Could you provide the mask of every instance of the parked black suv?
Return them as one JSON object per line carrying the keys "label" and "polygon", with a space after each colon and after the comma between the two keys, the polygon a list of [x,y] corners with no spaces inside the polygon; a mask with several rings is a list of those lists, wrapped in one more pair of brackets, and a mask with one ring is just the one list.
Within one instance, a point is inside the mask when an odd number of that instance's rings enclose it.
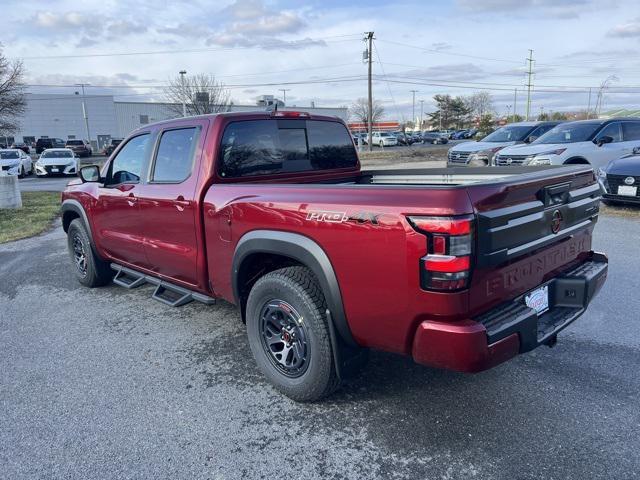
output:
{"label": "parked black suv", "polygon": [[63,139],[57,138],[39,138],[36,143],[36,154],[41,154],[45,149],[54,148],[65,148],[65,143]]}
{"label": "parked black suv", "polygon": [[71,149],[77,156],[82,157],[88,157],[92,155],[92,149],[91,145],[88,141],[84,140],[78,140],[74,139],[72,140],[67,140],[65,147]]}

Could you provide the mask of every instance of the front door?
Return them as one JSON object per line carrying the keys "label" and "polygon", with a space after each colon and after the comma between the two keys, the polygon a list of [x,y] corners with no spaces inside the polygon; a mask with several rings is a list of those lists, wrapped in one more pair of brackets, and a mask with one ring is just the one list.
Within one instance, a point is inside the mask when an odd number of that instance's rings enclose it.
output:
{"label": "front door", "polygon": [[198,285],[198,255],[202,250],[199,246],[199,238],[197,231],[199,206],[196,195],[199,159],[202,154],[207,121],[202,120],[183,127],[175,127],[159,132],[159,139],[149,172],[149,180],[141,188],[139,195],[139,206],[143,221],[146,255],[150,265],[150,269],[159,274],[191,286],[207,289],[206,285]]}
{"label": "front door", "polygon": [[130,139],[108,166],[104,185],[99,187],[97,203],[92,212],[94,227],[98,232],[97,238],[102,249],[109,255],[115,259],[125,263],[145,268],[148,266],[143,244],[144,239],[139,204],[139,191],[142,185],[141,180],[149,154],[150,144],[150,134],[146,133]]}

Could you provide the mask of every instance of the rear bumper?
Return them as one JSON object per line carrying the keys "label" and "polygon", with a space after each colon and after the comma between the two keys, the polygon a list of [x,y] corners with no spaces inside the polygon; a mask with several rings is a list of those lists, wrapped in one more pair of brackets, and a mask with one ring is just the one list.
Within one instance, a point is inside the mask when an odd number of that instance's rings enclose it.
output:
{"label": "rear bumper", "polygon": [[523,295],[475,318],[453,323],[434,321],[425,321],[420,324],[414,338],[412,356],[417,363],[435,367],[470,373],[486,370],[519,354],[532,350],[540,345],[553,341],[556,335],[583,314],[591,301],[600,290],[607,277],[608,260],[605,255],[592,252],[591,259],[545,283],[549,288],[549,310],[541,315],[525,305]]}

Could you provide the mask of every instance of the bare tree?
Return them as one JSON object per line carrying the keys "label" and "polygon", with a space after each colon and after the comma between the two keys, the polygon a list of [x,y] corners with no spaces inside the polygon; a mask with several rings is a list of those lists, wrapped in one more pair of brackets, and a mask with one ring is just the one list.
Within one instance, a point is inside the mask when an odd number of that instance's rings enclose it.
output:
{"label": "bare tree", "polygon": [[21,61],[17,61],[11,62],[5,58],[0,49],[0,135],[5,135],[15,132],[19,126],[19,120],[26,110],[25,85],[23,80],[24,76],[24,68]]}
{"label": "bare tree", "polygon": [[186,111],[188,115],[197,115],[229,111],[231,105],[230,94],[229,90],[225,88],[223,84],[217,81],[213,75],[200,74],[189,76],[185,74],[184,79],[180,75],[169,81],[169,85],[166,90],[165,95],[166,99],[169,104],[169,108],[178,115],[182,115],[183,111],[183,103],[186,107]]}
{"label": "bare tree", "polygon": [[[368,100],[364,98],[360,98],[350,106],[350,116],[354,118],[361,123],[368,127]],[[374,124],[382,119],[385,113],[384,108],[379,102],[374,100],[372,111],[372,121]]]}
{"label": "bare tree", "polygon": [[495,114],[492,97],[490,93],[485,91],[481,91],[468,96],[465,100],[471,114],[475,118],[480,119],[487,114],[491,115]]}

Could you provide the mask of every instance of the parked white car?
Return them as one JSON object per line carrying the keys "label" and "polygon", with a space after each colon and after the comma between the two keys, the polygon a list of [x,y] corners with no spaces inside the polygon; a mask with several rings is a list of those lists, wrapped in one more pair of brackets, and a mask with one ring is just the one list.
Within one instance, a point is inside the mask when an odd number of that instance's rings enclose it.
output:
{"label": "parked white car", "polygon": [[397,137],[391,133],[387,132],[372,132],[372,145],[376,145],[381,147],[386,146],[394,146],[398,144]]}
{"label": "parked white car", "polygon": [[30,156],[20,149],[2,149],[0,152],[0,168],[2,172],[6,172],[6,174],[19,176],[21,178],[25,176],[34,173],[34,168],[32,160]]}
{"label": "parked white car", "polygon": [[492,165],[495,154],[499,151],[512,145],[532,142],[547,132],[560,123],[556,121],[541,121],[539,122],[520,122],[509,124],[496,130],[479,141],[471,141],[458,144],[449,149],[447,157],[447,166],[453,167],[464,166],[485,166]]}
{"label": "parked white car", "polygon": [[605,120],[587,120],[563,123],[554,128],[538,139],[528,145],[519,145],[508,147],[500,151],[496,158],[495,166],[548,165],[579,164],[591,164],[596,170],[607,165],[610,161],[632,153],[634,148],[640,146],[640,118],[621,118]]}
{"label": "parked white car", "polygon": [[37,176],[60,175],[77,175],[79,168],[79,160],[72,150],[67,148],[53,148],[44,150],[35,164]]}

